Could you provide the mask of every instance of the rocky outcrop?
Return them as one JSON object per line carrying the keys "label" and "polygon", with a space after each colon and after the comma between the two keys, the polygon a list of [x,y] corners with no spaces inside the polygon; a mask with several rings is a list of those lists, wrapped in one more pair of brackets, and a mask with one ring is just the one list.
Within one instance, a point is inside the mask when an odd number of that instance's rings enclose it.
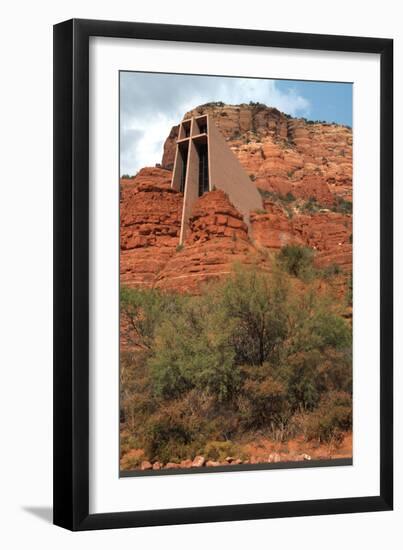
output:
{"label": "rocky outcrop", "polygon": [[352,268],[352,216],[329,211],[317,212],[312,214],[296,213],[289,213],[276,203],[269,201],[264,201],[265,211],[261,213],[251,213],[252,232],[254,243],[258,246],[273,250],[279,249],[288,244],[297,244],[310,247],[316,251],[315,260],[317,267],[326,267],[336,264],[345,271],[351,272]]}
{"label": "rocky outcrop", "polygon": [[294,234],[291,220],[288,213],[282,207],[271,201],[264,201],[264,211],[251,213],[250,219],[251,223],[251,230],[254,243],[259,247],[263,247],[273,250],[278,250],[288,244],[297,244],[304,245],[302,237]]}
{"label": "rocky outcrop", "polygon": [[[184,244],[179,247],[179,239],[183,200],[182,194],[170,188],[177,133],[177,127],[173,127],[165,143],[162,167],[143,168],[133,179],[121,179],[121,283],[130,286],[152,287],[167,290],[197,293],[205,282],[227,276],[236,262],[268,265],[266,250],[276,251],[286,244],[295,243],[311,247],[316,251],[315,262],[319,268],[337,264],[348,274],[352,268],[352,215],[329,211],[337,196],[351,200],[352,152],[352,134],[349,128],[333,124],[309,123],[302,119],[294,119],[274,109],[259,104],[232,106],[218,103],[198,107],[184,116],[209,112],[239,159],[266,198],[263,210],[251,213],[249,228],[223,191],[213,191],[204,195],[195,203]],[[304,206],[304,202],[315,200],[315,212],[310,213]]]}
{"label": "rocky outcrop", "polygon": [[[273,108],[261,104],[241,105],[225,105],[218,102],[197,107],[185,114],[184,118],[201,114],[208,113],[217,125],[245,169],[260,189],[284,195],[291,193],[297,198],[307,199],[313,197],[322,204],[330,206],[334,201],[335,194],[351,201],[352,169],[352,132],[350,128],[336,124],[320,123],[312,123],[303,119],[294,119]],[[178,127],[173,127],[165,143],[162,166],[171,170],[173,163]]]}
{"label": "rocky outcrop", "polygon": [[176,145],[176,141],[178,137],[179,125],[175,125],[171,130],[167,139],[164,144],[162,167],[169,170],[173,170],[175,158]]}
{"label": "rocky outcrop", "polygon": [[186,243],[204,242],[216,237],[229,237],[234,241],[238,239],[244,240],[248,240],[248,228],[242,216],[230,202],[226,194],[221,190],[215,190],[202,196],[195,204],[189,222],[189,234]]}
{"label": "rocky outcrop", "polygon": [[170,291],[197,293],[206,282],[223,278],[230,273],[236,263],[256,264],[269,269],[270,263],[265,251],[276,251],[288,244],[298,244],[310,247],[316,251],[315,262],[318,268],[323,268],[336,264],[346,273],[352,272],[352,216],[328,211],[324,211],[308,214],[299,212],[297,207],[285,207],[275,201],[264,200],[264,210],[250,213],[250,228],[222,190],[217,190],[204,194],[194,205],[185,242],[179,247],[179,238],[183,195],[170,188],[170,172],[160,169],[142,169],[137,177],[122,184],[121,199],[121,283],[128,286],[152,287]]}
{"label": "rocky outcrop", "polygon": [[303,215],[296,217],[292,224],[292,231],[295,236],[300,238],[306,246],[313,248],[316,252],[315,260],[317,267],[326,267],[337,264],[344,272],[351,273],[352,269],[352,216],[331,212],[325,212],[312,215]]}
{"label": "rocky outcrop", "polygon": [[205,194],[197,200],[190,218],[187,236],[183,246],[179,247],[176,253],[170,257],[165,267],[160,272],[155,283],[155,287],[167,290],[176,290],[194,293],[199,292],[202,285],[209,281],[218,279],[226,276],[230,273],[235,263],[240,262],[244,264],[257,263],[264,264],[266,258],[253,246],[248,237],[248,227],[244,222],[242,216],[233,206],[224,192],[219,189]]}
{"label": "rocky outcrop", "polygon": [[120,208],[120,275],[121,283],[133,287],[138,286],[149,287],[153,286],[156,276],[164,267],[169,259],[174,253],[179,241],[180,225],[183,199],[182,195],[170,188],[171,172],[156,168],[143,168],[135,178],[121,181]]}

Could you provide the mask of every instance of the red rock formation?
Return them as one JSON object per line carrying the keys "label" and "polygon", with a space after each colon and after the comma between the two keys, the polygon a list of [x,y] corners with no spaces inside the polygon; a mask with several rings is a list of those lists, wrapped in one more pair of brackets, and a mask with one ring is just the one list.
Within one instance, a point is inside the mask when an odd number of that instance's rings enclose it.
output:
{"label": "red rock formation", "polygon": [[347,273],[352,269],[352,215],[332,212],[323,208],[318,212],[304,213],[303,202],[313,198],[322,206],[333,206],[335,194],[351,200],[352,150],[351,129],[333,124],[311,124],[299,119],[293,119],[274,109],[259,105],[224,106],[211,105],[199,107],[184,116],[209,112],[243,165],[261,189],[285,196],[289,192],[298,200],[287,203],[277,200],[265,200],[264,211],[251,213],[250,229],[222,191],[213,191],[198,199],[189,222],[189,230],[183,247],[178,247],[183,199],[182,195],[170,188],[173,161],[177,127],[173,128],[165,143],[162,164],[164,168],[144,168],[132,179],[121,180],[121,281],[124,285],[150,287],[196,293],[206,281],[228,275],[234,263],[266,262],[262,249],[277,250],[286,244],[295,243],[312,247],[316,250],[315,260],[319,268],[336,263]]}
{"label": "red rock formation", "polygon": [[[209,113],[217,125],[241,163],[259,188],[284,195],[290,192],[296,197],[305,199],[312,196],[326,205],[333,204],[335,194],[351,201],[352,169],[352,133],[350,128],[334,124],[309,123],[302,119],[294,119],[275,109],[260,105],[233,105],[211,104],[205,106],[201,106],[185,114],[185,118],[195,115]],[[162,165],[167,168],[172,168],[178,127],[173,127],[165,143]]]}
{"label": "red rock formation", "polygon": [[162,167],[169,170],[173,170],[174,163],[175,157],[176,145],[176,141],[178,137],[179,125],[177,125],[172,127],[169,135],[164,144],[163,158],[162,163]]}
{"label": "red rock formation", "polygon": [[293,231],[292,223],[287,214],[282,207],[271,201],[264,201],[265,212],[259,213],[251,213],[251,219],[252,235],[254,243],[259,247],[267,248],[273,250],[277,250],[288,244],[298,244],[303,245],[304,241],[299,235],[295,235]]}
{"label": "red rock formation", "polygon": [[120,275],[121,283],[130,286],[153,286],[156,276],[174,252],[179,240],[180,224],[183,198],[181,194],[170,188],[171,172],[157,168],[143,168],[134,179],[121,181],[120,218]]}
{"label": "red rock formation", "polygon": [[334,264],[336,264],[346,271],[351,273],[352,267],[352,244],[351,240],[352,230],[352,216],[333,212],[325,212],[308,215],[301,215],[292,220],[292,228],[293,234],[300,238],[306,246],[310,247],[317,251],[316,256],[316,264],[320,267],[325,267]]}
{"label": "red rock formation", "polygon": [[258,247],[263,247],[274,250],[279,249],[288,244],[297,244],[307,246],[316,251],[315,262],[318,267],[324,267],[334,264],[338,265],[347,272],[352,272],[352,245],[351,241],[352,229],[352,216],[328,211],[306,214],[294,213],[292,219],[278,204],[265,200],[265,213],[252,213],[251,220],[253,240]]}
{"label": "red rock formation", "polygon": [[217,190],[205,194],[196,202],[189,223],[189,232],[182,248],[171,256],[164,269],[160,271],[155,284],[157,288],[195,293],[199,292],[201,286],[208,281],[215,280],[228,275],[231,271],[235,263],[240,262],[244,264],[257,262],[263,265],[266,260],[252,244],[248,238],[248,229],[242,218],[241,214],[232,205],[223,191]]}
{"label": "red rock formation", "polygon": [[226,194],[221,190],[215,190],[202,196],[196,203],[189,221],[189,226],[190,230],[186,243],[190,244],[194,242],[203,242],[211,239],[215,237],[230,237],[234,241],[238,239],[244,240],[248,240],[248,230],[247,226],[244,222],[242,216],[230,202]]}

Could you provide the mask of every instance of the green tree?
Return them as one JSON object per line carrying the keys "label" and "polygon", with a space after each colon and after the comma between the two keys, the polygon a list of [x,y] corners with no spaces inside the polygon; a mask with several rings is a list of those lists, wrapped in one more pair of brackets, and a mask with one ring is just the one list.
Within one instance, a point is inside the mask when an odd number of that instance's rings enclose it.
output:
{"label": "green tree", "polygon": [[155,383],[156,392],[167,398],[175,397],[192,388],[197,388],[215,394],[219,401],[229,399],[236,390],[239,379],[239,375],[234,367],[234,360],[235,354],[231,344],[232,323],[224,317],[222,309],[213,305],[209,299],[196,297],[187,302],[179,314],[166,319],[157,330],[152,356],[149,361]]}
{"label": "green tree", "polygon": [[286,335],[286,316],[287,286],[284,280],[278,272],[271,274],[256,269],[237,266],[233,274],[217,291],[216,296],[222,305],[225,317],[233,322],[232,342],[235,350],[235,359],[238,364],[250,364],[261,365],[266,361],[273,359]]}
{"label": "green tree", "polygon": [[128,321],[136,339],[137,344],[148,349],[152,347],[155,331],[165,317],[176,314],[182,306],[183,300],[178,294],[165,294],[153,289],[134,289],[123,286],[120,292],[120,306],[121,312]]}
{"label": "green tree", "polygon": [[317,373],[320,360],[320,353],[316,350],[308,352],[300,352],[287,358],[287,363],[282,374],[283,379],[287,385],[287,397],[291,411],[313,410],[318,404],[320,397],[320,393],[317,384]]}
{"label": "green tree", "polygon": [[295,293],[290,300],[288,306],[288,336],[284,352],[289,355],[299,352],[317,350],[321,352],[328,348],[334,348],[339,351],[351,346],[351,328],[345,319],[341,317],[334,302],[327,297],[322,297],[318,295],[316,287],[306,287],[300,294]]}

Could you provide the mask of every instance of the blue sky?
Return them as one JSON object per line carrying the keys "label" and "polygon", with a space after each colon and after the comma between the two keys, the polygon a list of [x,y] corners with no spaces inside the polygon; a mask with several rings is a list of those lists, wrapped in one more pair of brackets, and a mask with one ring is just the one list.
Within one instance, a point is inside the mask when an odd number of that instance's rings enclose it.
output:
{"label": "blue sky", "polygon": [[294,89],[296,94],[306,99],[309,103],[308,114],[308,118],[316,120],[325,120],[328,122],[335,122],[352,126],[352,84],[348,83],[310,82],[304,81],[276,80],[277,86],[280,92],[287,92],[287,90]]}
{"label": "blue sky", "polygon": [[172,126],[178,123],[187,111],[201,104],[213,101],[222,101],[228,104],[248,103],[252,101],[266,104],[292,116],[343,124],[352,125],[352,84],[266,79],[242,78],[190,75],[126,72],[120,72],[120,174],[134,174],[143,166],[152,166],[161,161],[164,142]]}

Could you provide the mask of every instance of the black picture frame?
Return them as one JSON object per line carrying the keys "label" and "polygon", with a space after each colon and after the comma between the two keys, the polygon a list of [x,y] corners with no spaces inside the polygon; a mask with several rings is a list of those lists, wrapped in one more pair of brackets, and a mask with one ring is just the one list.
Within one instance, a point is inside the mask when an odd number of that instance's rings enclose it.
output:
{"label": "black picture frame", "polygon": [[[393,503],[393,39],[319,35],[268,31],[74,19],[54,25],[54,524],[72,530],[84,530],[241,520],[391,510]],[[368,53],[380,54],[381,61],[380,183],[381,244],[380,275],[380,490],[377,496],[269,503],[262,503],[93,514],[89,512],[89,205],[89,41],[91,36],[206,43]]]}

